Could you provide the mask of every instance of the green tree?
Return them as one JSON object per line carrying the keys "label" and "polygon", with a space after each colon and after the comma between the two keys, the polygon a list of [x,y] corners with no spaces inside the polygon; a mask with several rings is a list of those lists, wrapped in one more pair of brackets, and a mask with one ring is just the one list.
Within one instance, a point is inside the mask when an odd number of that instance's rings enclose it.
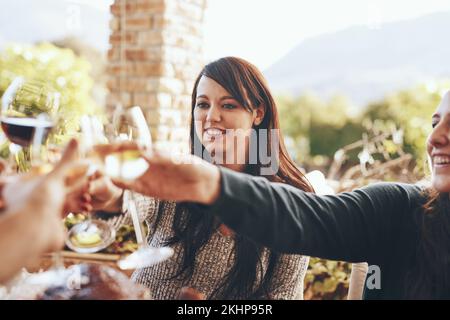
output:
{"label": "green tree", "polygon": [[356,140],[360,139],[363,130],[359,120],[354,118],[349,115],[350,103],[344,96],[335,96],[327,101],[323,101],[313,94],[308,93],[296,99],[292,98],[280,97],[277,99],[280,116],[281,127],[286,137],[288,148],[295,161],[303,165],[314,164],[314,159],[324,158],[329,160],[339,148]]}
{"label": "green tree", "polygon": [[13,79],[18,76],[22,76],[29,79],[35,79],[45,82],[48,87],[56,90],[61,93],[59,110],[56,111],[60,116],[61,121],[54,132],[53,137],[56,142],[60,142],[65,140],[76,133],[78,129],[79,117],[84,114],[89,114],[100,113],[101,109],[96,104],[91,96],[93,81],[90,75],[91,65],[87,60],[76,55],[69,49],[60,48],[48,43],[42,43],[35,45],[11,45],[4,49],[0,54],[0,94],[1,96]]}
{"label": "green tree", "polygon": [[423,85],[407,90],[403,90],[387,96],[380,101],[369,104],[365,112],[362,116],[363,119],[370,119],[373,121],[377,120],[387,124],[392,123],[404,130],[404,139],[405,151],[414,155],[417,164],[422,171],[425,162],[426,154],[426,139],[431,131],[431,117],[435,109],[440,104],[441,96],[445,89],[450,87],[450,83],[444,82],[432,86]]}

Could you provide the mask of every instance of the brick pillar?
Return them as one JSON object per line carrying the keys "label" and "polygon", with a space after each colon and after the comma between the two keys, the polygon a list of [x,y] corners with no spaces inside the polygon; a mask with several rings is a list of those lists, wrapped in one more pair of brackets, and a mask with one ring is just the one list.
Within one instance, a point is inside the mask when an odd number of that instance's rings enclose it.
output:
{"label": "brick pillar", "polygon": [[107,101],[107,109],[110,110],[119,102],[126,107],[137,105],[141,106],[151,127],[153,139],[162,147],[186,147],[188,140],[188,124],[191,99],[190,97],[194,80],[204,63],[202,53],[202,31],[206,0],[116,0],[111,7],[112,19],[110,25],[111,30],[110,41],[111,47],[108,53],[108,87],[110,91]]}

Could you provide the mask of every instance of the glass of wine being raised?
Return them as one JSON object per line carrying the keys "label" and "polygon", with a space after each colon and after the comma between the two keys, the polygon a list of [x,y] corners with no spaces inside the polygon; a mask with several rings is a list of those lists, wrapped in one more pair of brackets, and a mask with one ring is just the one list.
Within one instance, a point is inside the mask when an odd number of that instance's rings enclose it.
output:
{"label": "glass of wine being raised", "polygon": [[[112,122],[105,126],[106,135],[109,143],[116,145],[126,141],[130,141],[135,143],[141,147],[147,148],[151,148],[152,144],[152,140],[150,130],[142,111],[140,107],[136,106],[126,109],[118,105],[113,114]],[[136,150],[126,150],[118,152],[108,152],[108,146],[97,145],[96,148],[98,154],[103,161],[105,174],[114,179],[126,181],[131,181],[140,177],[147,171],[148,167],[147,161],[141,157],[140,151]]]}
{"label": "glass of wine being raised", "polygon": [[[112,122],[106,126],[105,130],[109,141],[113,145],[121,144],[126,141],[131,141],[144,149],[152,147],[152,140],[150,130],[141,108],[137,105],[126,109],[118,105],[113,115]],[[142,156],[141,151],[136,150],[113,151],[117,148],[112,148],[112,152],[107,152],[108,146],[97,145],[97,154],[102,160],[104,173],[112,179],[129,182],[140,178],[149,168],[147,161]],[[145,232],[138,213],[133,192],[129,191],[129,199],[127,204],[128,210],[132,220],[138,245],[138,250],[118,262],[121,269],[132,269],[150,266],[165,260],[172,256],[173,250],[168,247],[162,247],[158,248],[152,247],[147,243]]]}
{"label": "glass of wine being raised", "polygon": [[[49,133],[55,124],[54,117],[57,113],[59,108],[60,93],[54,90],[43,81],[35,80],[28,80],[22,77],[16,77],[5,91],[2,97],[2,106],[0,119],[2,130],[11,143],[10,148],[11,154],[15,156],[18,162],[18,155],[20,151],[26,149],[30,151],[36,131],[40,135],[39,140],[45,142]],[[28,160],[32,152],[28,152]]]}
{"label": "glass of wine being raised", "polygon": [[[113,227],[102,220],[92,218],[90,212],[86,212],[86,221],[76,224],[70,229],[66,238],[66,245],[75,252],[82,253],[94,253],[102,250],[112,244],[115,239],[116,231]],[[98,117],[95,116],[83,115],[80,120],[80,127],[81,131],[80,142],[81,150],[85,157],[88,158],[89,166],[86,172],[86,178],[89,179],[99,168],[98,158],[95,153],[94,147],[97,145],[107,145],[107,140],[104,134],[103,125]]]}

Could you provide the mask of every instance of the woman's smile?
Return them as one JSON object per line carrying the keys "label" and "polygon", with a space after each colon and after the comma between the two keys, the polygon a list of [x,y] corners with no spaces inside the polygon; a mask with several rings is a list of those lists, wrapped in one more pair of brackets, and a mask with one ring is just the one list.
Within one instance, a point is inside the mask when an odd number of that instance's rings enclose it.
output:
{"label": "woman's smile", "polygon": [[204,141],[214,141],[219,138],[221,138],[226,134],[226,130],[216,127],[210,127],[205,129],[204,130]]}

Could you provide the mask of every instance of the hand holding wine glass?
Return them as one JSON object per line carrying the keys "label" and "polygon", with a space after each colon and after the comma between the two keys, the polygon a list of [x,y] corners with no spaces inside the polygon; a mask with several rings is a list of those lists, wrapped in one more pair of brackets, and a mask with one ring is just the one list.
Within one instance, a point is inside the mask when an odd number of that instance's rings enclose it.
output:
{"label": "hand holding wine glass", "polygon": [[[76,179],[72,174],[73,170],[78,170],[80,165],[78,161],[78,144],[75,140],[71,140],[67,146],[59,162],[55,164],[53,169],[49,172],[45,174],[39,174],[35,172],[31,172],[13,176],[7,179],[2,191],[5,202],[6,209],[13,209],[21,206],[25,203],[29,205],[30,213],[41,209],[52,215],[56,219],[59,227],[63,228],[61,217],[62,211],[67,195],[71,188],[66,182],[68,178],[72,179]],[[71,180],[76,184],[80,181]]]}
{"label": "hand holding wine glass", "polygon": [[[148,162],[149,168],[142,176],[132,181],[126,181],[113,179],[114,184],[121,188],[129,189],[142,194],[164,200],[177,201],[185,201],[196,202],[206,204],[211,204],[218,198],[220,191],[220,172],[217,166],[191,154],[181,155],[175,155],[159,150],[154,149],[150,151],[141,150],[142,158]],[[128,149],[138,149],[139,147],[135,144],[128,143],[121,146],[121,148]]]}
{"label": "hand holding wine glass", "polygon": [[110,178],[100,171],[97,171],[92,177],[89,186],[90,203],[92,207],[92,210],[102,210],[103,212],[107,212],[116,213],[121,210],[122,206],[122,201],[123,189],[119,188],[113,184]]}
{"label": "hand holding wine glass", "polygon": [[74,167],[78,165],[76,161],[77,157],[77,142],[72,140],[67,147],[61,159],[48,174],[40,175],[29,173],[9,177],[3,187],[3,193],[6,203],[5,213],[2,219],[2,243],[0,244],[3,261],[7,261],[2,268],[3,272],[7,272],[11,275],[22,267],[38,261],[43,253],[61,250],[64,242],[65,232],[61,219],[61,213],[67,192],[66,179]]}
{"label": "hand holding wine glass", "polygon": [[[107,135],[111,144],[97,146],[96,152],[103,161],[103,172],[112,179],[120,181],[137,181],[149,168],[148,163],[143,157],[143,150],[150,148],[152,143],[150,131],[142,111],[140,107],[136,106],[128,109],[124,109],[119,106],[114,112],[112,124],[107,130]],[[130,200],[127,204],[128,210],[132,219],[138,245],[139,249],[117,263],[121,269],[130,269],[146,267],[158,263],[167,259],[173,254],[173,250],[168,247],[156,248],[150,247],[146,241],[145,233],[141,223],[134,198],[133,192],[130,192]],[[125,148],[128,143],[139,147],[137,148]]]}
{"label": "hand holding wine glass", "polygon": [[[69,232],[66,242],[67,246],[75,252],[84,253],[92,253],[100,251],[106,248],[115,240],[116,230],[104,221],[96,219],[92,219],[90,212],[87,210],[87,220],[72,227]],[[85,175],[88,180],[92,180],[98,168],[96,163],[95,146],[105,144],[106,140],[103,130],[103,126],[98,118],[94,116],[83,116],[81,119],[81,131],[82,151],[84,155],[89,157],[89,165]]]}
{"label": "hand holding wine glass", "polygon": [[115,146],[122,144],[124,142],[132,142],[144,149],[149,149],[152,145],[152,140],[150,130],[140,107],[136,106],[128,109],[124,109],[118,105],[113,115],[112,123],[106,127],[106,134],[109,141],[110,145],[99,145],[96,150],[102,159],[104,164],[104,171],[110,178],[126,181],[132,181],[140,177],[148,168],[148,163],[142,158],[140,149],[133,149],[121,148],[115,149]]}

